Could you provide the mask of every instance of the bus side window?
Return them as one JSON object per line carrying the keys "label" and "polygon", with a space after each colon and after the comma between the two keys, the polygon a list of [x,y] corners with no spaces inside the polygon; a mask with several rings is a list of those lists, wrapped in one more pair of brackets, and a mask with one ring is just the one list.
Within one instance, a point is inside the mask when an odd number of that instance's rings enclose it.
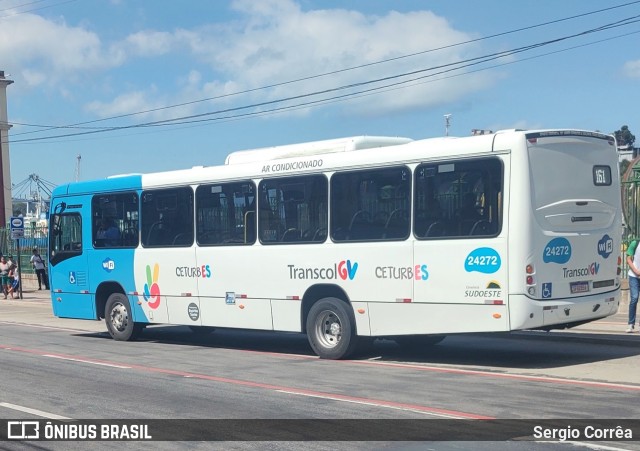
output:
{"label": "bus side window", "polygon": [[414,180],[415,191],[414,204],[414,235],[420,239],[440,239],[450,237],[494,236],[500,232],[502,208],[501,204],[502,176],[502,164],[498,158],[488,158],[437,163],[423,164],[416,168]]}
{"label": "bus side window", "polygon": [[253,244],[256,238],[255,213],[256,202],[255,187],[254,183],[250,181],[222,183],[208,185],[201,185],[196,190],[196,236],[198,245],[203,246],[226,245],[246,245]]}
{"label": "bus side window", "polygon": [[328,199],[328,183],[325,175],[307,175],[263,180],[259,186],[260,197],[259,202],[258,222],[259,226],[258,233],[262,244],[287,244],[318,243],[323,242],[326,238],[328,215],[327,209]]}
{"label": "bus side window", "polygon": [[138,246],[139,228],[139,205],[138,194],[134,192],[107,194],[98,194],[92,197],[92,240],[94,248],[130,248]]}
{"label": "bus side window", "polygon": [[50,220],[51,221],[50,252],[50,263],[53,266],[66,259],[74,257],[81,254],[83,249],[82,243],[82,220],[80,214],[76,213],[64,213],[62,214],[53,214]]}
{"label": "bus side window", "polygon": [[410,232],[410,187],[411,181],[410,170],[403,166],[389,168],[337,173],[331,178],[331,238],[336,242],[359,241],[397,240],[407,239]]}
{"label": "bus side window", "polygon": [[193,243],[193,233],[194,221],[193,217],[194,199],[193,190],[189,187],[179,187],[166,189],[148,190],[144,191],[142,195],[141,219],[142,243],[144,247],[190,247]]}

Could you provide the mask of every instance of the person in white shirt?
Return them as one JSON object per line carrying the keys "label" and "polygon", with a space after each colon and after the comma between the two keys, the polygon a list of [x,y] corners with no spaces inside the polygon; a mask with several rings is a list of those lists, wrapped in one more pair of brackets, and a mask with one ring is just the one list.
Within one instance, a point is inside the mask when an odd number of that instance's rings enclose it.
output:
{"label": "person in white shirt", "polygon": [[8,289],[9,291],[10,285],[9,272],[11,267],[7,260],[5,256],[1,256],[0,259],[0,284],[2,287],[2,291],[4,295],[4,299],[7,299]]}
{"label": "person in white shirt", "polygon": [[30,260],[35,270],[39,286],[39,290],[41,290],[43,284],[46,290],[49,290],[48,281],[46,270],[45,263],[41,256],[36,248],[33,249],[33,254]]}

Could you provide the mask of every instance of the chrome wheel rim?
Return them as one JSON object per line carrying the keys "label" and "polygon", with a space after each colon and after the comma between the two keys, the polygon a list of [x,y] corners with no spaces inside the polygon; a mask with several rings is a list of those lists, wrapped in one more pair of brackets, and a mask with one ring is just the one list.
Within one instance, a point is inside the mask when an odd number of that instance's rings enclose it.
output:
{"label": "chrome wheel rim", "polygon": [[127,308],[121,303],[118,303],[113,306],[110,316],[110,321],[113,328],[119,332],[123,332],[126,328],[129,321]]}
{"label": "chrome wheel rim", "polygon": [[326,348],[335,348],[339,343],[342,337],[342,325],[340,319],[333,311],[326,310],[319,314],[315,322],[315,329],[316,335],[321,345]]}

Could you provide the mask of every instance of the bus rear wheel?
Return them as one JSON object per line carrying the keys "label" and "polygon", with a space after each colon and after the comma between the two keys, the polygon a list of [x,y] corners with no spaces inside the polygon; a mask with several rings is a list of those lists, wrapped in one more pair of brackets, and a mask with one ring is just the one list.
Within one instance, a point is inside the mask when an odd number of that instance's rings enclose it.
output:
{"label": "bus rear wheel", "polygon": [[132,310],[128,298],[124,294],[118,293],[112,293],[107,300],[105,308],[105,321],[109,333],[114,340],[123,341],[135,340],[143,328],[143,324],[134,323],[132,315]]}
{"label": "bus rear wheel", "polygon": [[336,298],[323,298],[315,303],[311,308],[307,317],[306,327],[309,343],[316,354],[323,359],[340,359],[348,357],[356,348],[357,340],[353,315],[346,303]]}

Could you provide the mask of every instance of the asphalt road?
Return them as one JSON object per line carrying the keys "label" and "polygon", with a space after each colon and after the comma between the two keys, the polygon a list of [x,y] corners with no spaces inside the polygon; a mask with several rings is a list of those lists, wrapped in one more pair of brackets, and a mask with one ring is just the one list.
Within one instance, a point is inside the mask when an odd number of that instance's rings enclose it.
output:
{"label": "asphalt road", "polygon": [[[223,330],[199,338],[183,327],[156,326],[147,328],[138,342],[116,342],[107,337],[103,323],[52,318],[47,300],[0,302],[0,419],[233,419],[237,420],[260,419],[327,419],[331,420],[422,419],[453,419],[461,421],[483,419],[558,419],[560,428],[564,419],[636,419],[640,411],[640,335],[618,334],[618,317],[584,326],[576,332],[550,333],[482,334],[451,336],[437,346],[421,352],[403,350],[391,341],[379,341],[350,361],[328,361],[315,358],[303,335]],[[432,444],[405,442],[314,442],[303,447],[314,449],[566,449],[567,443],[511,442],[507,443],[450,441]],[[136,449],[299,449],[302,442],[179,442],[128,443]],[[116,442],[0,442],[0,449],[115,449],[124,445]],[[640,449],[638,442],[605,442],[608,449]],[[571,445],[593,449],[593,443]],[[354,428],[370,426],[363,422],[354,424]],[[458,437],[454,430],[448,440]]]}

